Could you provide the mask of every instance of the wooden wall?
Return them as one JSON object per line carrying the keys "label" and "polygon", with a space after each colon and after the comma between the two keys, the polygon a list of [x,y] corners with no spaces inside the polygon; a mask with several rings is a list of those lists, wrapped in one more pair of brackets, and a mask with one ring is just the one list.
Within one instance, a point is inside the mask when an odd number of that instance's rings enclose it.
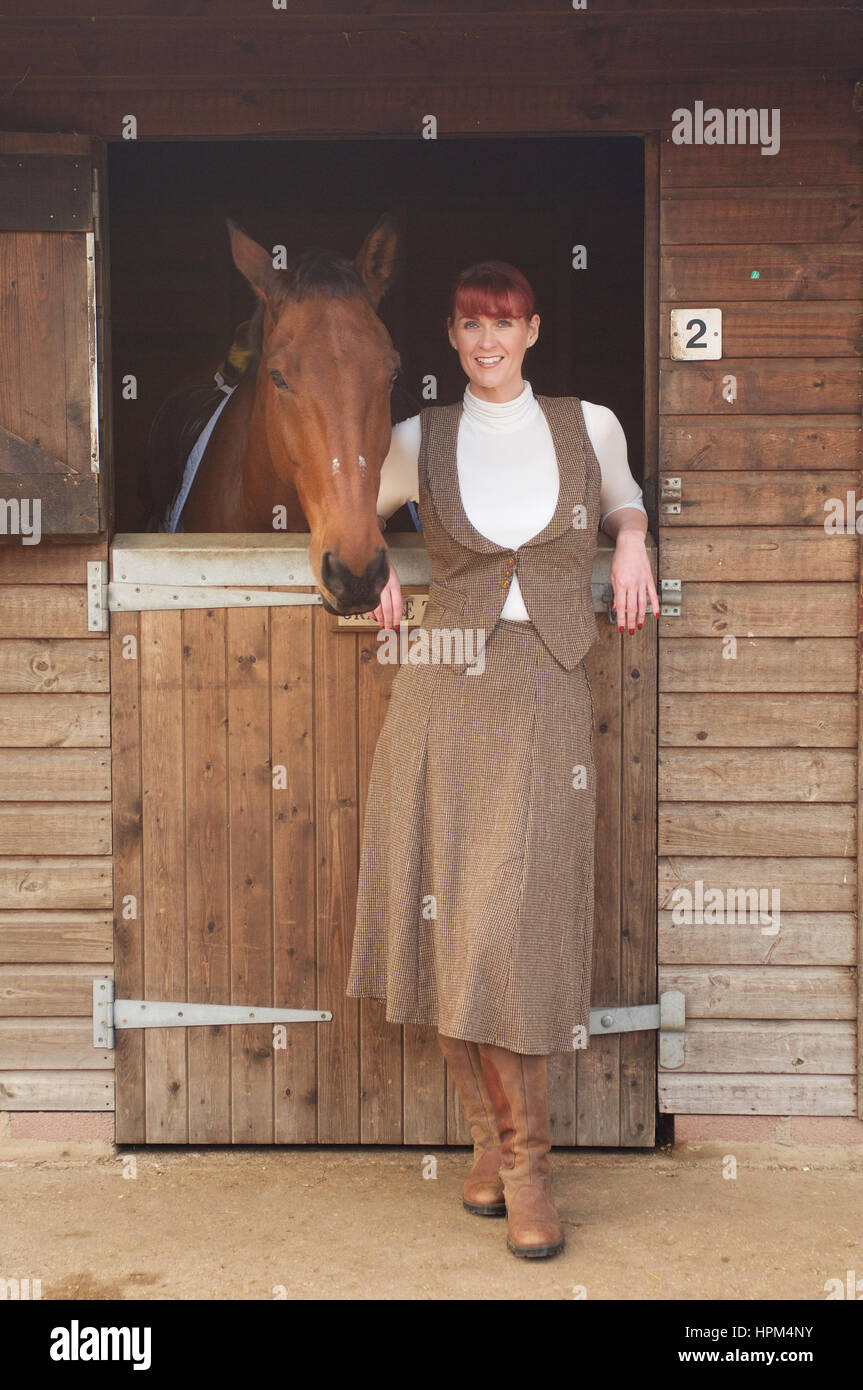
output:
{"label": "wooden wall", "polygon": [[112,859],[109,652],[107,634],[87,632],[87,561],[105,559],[106,547],[97,542],[78,546],[57,541],[31,547],[7,544],[0,548],[0,1029],[0,1111],[103,1111],[113,1109],[113,1053],[93,1048],[92,979],[112,974]]}
{"label": "wooden wall", "polygon": [[[646,472],[683,477],[682,513],[659,517],[661,575],[683,581],[683,615],[660,625],[660,983],[685,989],[688,1008],[686,1067],[660,1077],[661,1107],[678,1113],[855,1114],[858,929],[858,540],[823,533],[823,501],[860,485],[861,333],[863,290],[858,12],[816,0],[723,0],[722,8],[670,0],[606,0],[600,11],[577,14],[543,1],[437,6],[432,27],[425,0],[367,0],[361,17],[345,14],[344,0],[321,0],[312,14],[264,12],[238,25],[234,0],[177,18],[168,0],[68,0],[52,18],[0,17],[0,129],[77,131],[117,140],[127,113],[136,115],[140,138],[410,135],[432,111],[445,131],[461,134],[660,132],[661,255],[652,307],[663,335],[660,358],[645,361],[646,396],[660,401],[646,440]],[[83,553],[54,546],[2,551],[3,625],[0,641],[0,752],[9,770],[0,811],[0,940],[3,950],[1,1107],[100,1110],[110,1103],[105,1060],[89,1046],[89,978],[109,961],[111,894],[99,765],[109,737],[105,639],[86,634]],[[671,890],[699,880],[722,887],[779,887],[784,925],[778,941],[749,927],[672,926]],[[747,148],[671,146],[671,111],[697,99],[708,105],[781,109],[782,150],[775,158]],[[709,367],[669,362],[666,323],[671,305],[723,307],[726,359]],[[737,404],[722,401],[720,378],[729,371],[737,377]],[[737,637],[736,657],[722,655],[727,634]],[[47,784],[31,774],[40,761],[51,769]]]}
{"label": "wooden wall", "polygon": [[[759,149],[675,147],[666,133],[661,155],[660,450],[662,476],[683,479],[680,514],[659,514],[661,574],[682,580],[682,616],[661,621],[659,740],[659,950],[661,987],[683,989],[687,1000],[686,1063],[682,1071],[660,1073],[661,1108],[677,1113],[856,1114],[857,931],[858,538],[825,534],[824,500],[860,492],[863,323],[863,146],[850,111],[830,128],[785,136],[778,156],[761,156]],[[757,925],[673,925],[672,893],[697,882],[722,890],[754,887],[780,891],[781,933],[766,936]],[[723,360],[709,364],[669,361],[668,322],[672,307],[715,307],[723,309]],[[723,399],[722,382],[729,373],[736,377],[736,403]]]}

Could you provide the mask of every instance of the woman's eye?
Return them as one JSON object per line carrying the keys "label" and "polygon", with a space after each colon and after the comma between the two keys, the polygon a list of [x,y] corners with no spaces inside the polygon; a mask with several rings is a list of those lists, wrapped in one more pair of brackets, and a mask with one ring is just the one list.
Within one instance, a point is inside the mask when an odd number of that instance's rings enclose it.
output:
{"label": "woman's eye", "polygon": [[277,389],[286,391],[290,389],[289,385],[285,380],[280,371],[273,369],[269,373],[275,384]]}

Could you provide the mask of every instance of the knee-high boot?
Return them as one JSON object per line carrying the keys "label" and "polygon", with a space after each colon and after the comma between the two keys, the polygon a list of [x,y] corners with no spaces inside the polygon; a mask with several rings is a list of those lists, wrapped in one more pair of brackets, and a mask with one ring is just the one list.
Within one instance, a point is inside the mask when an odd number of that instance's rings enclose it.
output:
{"label": "knee-high boot", "polygon": [[466,1114],[474,1146],[474,1163],[464,1184],[463,1204],[468,1211],[482,1216],[503,1217],[506,1211],[502,1184],[499,1174],[501,1153],[494,1108],[486,1083],[477,1044],[466,1040],[452,1038],[438,1033],[438,1041]]}
{"label": "knee-high boot", "polygon": [[544,1257],[559,1253],[564,1247],[564,1236],[551,1196],[550,1138],[547,1099],[547,1057],[516,1053],[494,1045],[479,1044],[482,1066],[494,1107],[502,1151],[501,1167],[508,1221],[508,1250],[518,1257]]}

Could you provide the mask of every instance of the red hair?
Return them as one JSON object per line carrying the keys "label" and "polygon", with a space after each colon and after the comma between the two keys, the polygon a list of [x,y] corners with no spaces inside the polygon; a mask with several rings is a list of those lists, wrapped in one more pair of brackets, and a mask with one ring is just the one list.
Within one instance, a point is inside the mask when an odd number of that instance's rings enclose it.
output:
{"label": "red hair", "polygon": [[516,267],[502,261],[485,261],[473,264],[461,272],[451,290],[449,308],[450,320],[454,320],[457,312],[470,318],[479,316],[516,318],[523,317],[530,319],[534,312],[535,296],[529,281]]}

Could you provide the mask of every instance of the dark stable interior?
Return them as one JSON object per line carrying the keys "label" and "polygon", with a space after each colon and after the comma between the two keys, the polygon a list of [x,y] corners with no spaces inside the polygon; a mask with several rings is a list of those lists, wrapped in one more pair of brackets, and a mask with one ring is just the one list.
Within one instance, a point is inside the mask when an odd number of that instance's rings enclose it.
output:
{"label": "dark stable interior", "polygon": [[[316,245],[352,258],[367,233],[385,210],[395,214],[404,239],[400,274],[378,308],[404,363],[393,397],[394,422],[433,402],[423,397],[423,378],[436,377],[439,404],[459,399],[467,382],[445,332],[450,284],[461,269],[479,259],[513,262],[532,282],[541,319],[539,340],[525,358],[523,374],[539,394],[578,396],[611,407],[625,429],[633,475],[643,481],[643,145],[637,137],[441,138],[433,140],[114,142],[109,148],[109,192],[113,415],[116,512],[114,530],[142,530],[138,486],[150,423],[163,399],[187,385],[208,383],[225,355],[237,324],[250,317],[255,297],[231,260],[225,219],[231,217],[264,246],[285,245],[288,257]],[[388,532],[415,530],[409,511],[403,507],[389,522]],[[587,268],[572,267],[573,246],[586,247]],[[137,399],[125,399],[124,378],[136,378]]]}

